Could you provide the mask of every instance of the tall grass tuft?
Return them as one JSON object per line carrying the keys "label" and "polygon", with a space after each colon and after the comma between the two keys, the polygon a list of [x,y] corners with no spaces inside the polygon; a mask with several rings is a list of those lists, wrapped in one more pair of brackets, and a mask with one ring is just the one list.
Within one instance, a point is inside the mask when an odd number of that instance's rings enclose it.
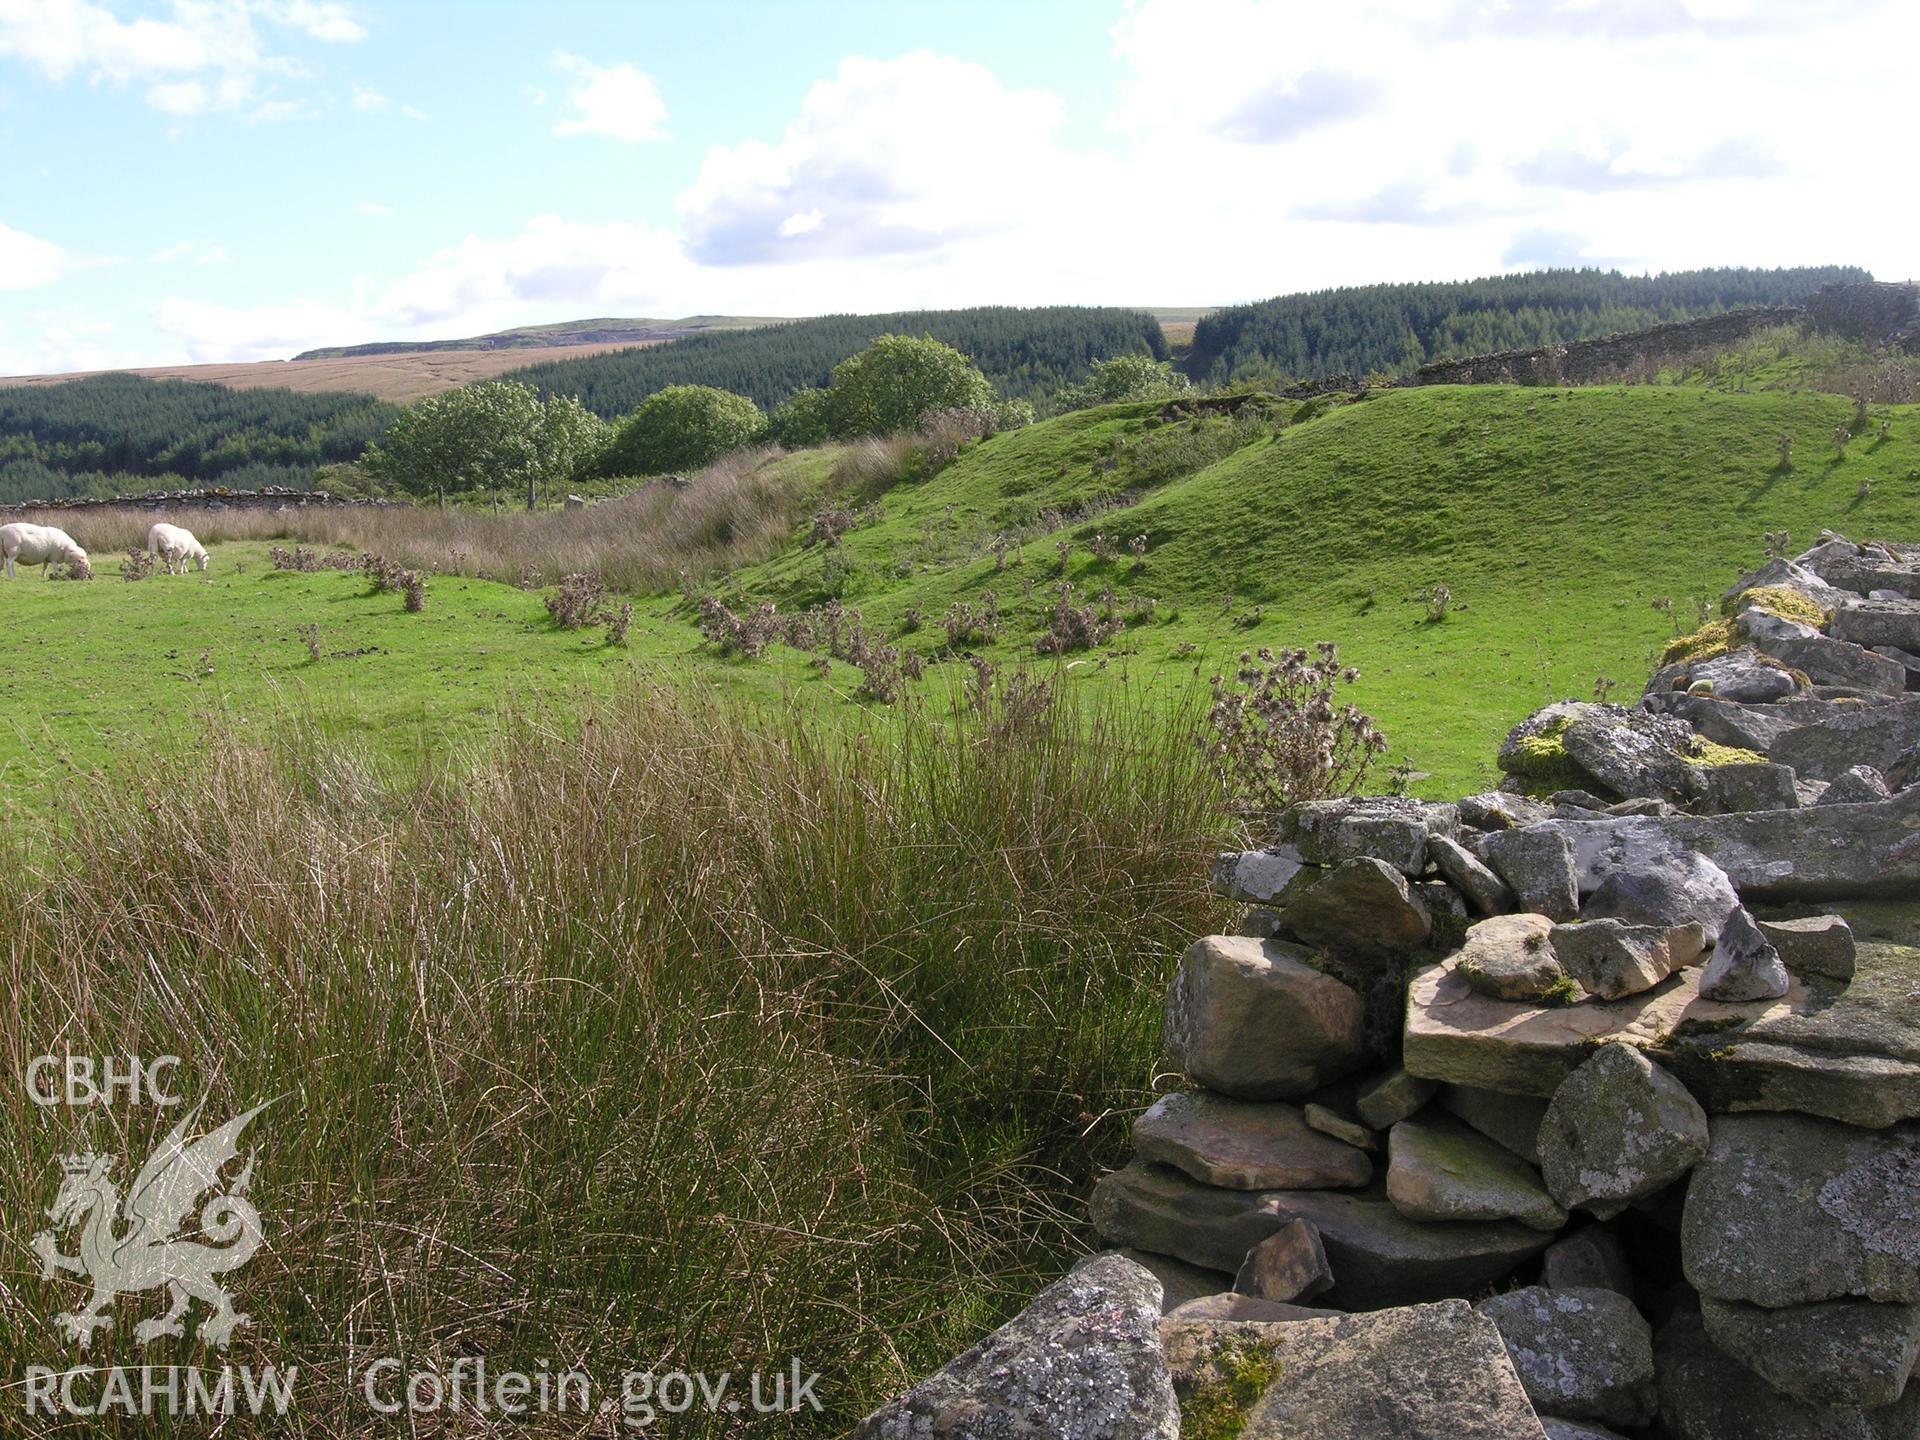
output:
{"label": "tall grass tuft", "polygon": [[[806,1365],[828,1409],[790,1428],[827,1436],[980,1336],[1084,1248],[1083,1199],[1097,1169],[1118,1159],[1156,1061],[1160,993],[1179,948],[1223,919],[1202,880],[1222,819],[1217,789],[1190,738],[1143,709],[1026,703],[1016,727],[990,702],[939,713],[909,704],[866,728],[796,707],[773,715],[703,693],[644,686],[563,726],[523,715],[492,743],[433,773],[395,777],[314,735],[214,731],[199,752],[149,762],[130,780],[78,780],[51,834],[0,837],[0,974],[14,1002],[0,1019],[5,1064],[47,1051],[184,1056],[176,1087],[222,1118],[270,1097],[251,1194],[269,1223],[269,1244],[232,1283],[253,1319],[226,1359],[300,1364],[302,1435],[366,1434],[351,1368],[386,1353],[426,1367],[481,1353],[494,1368],[550,1363],[616,1379],[624,1369]],[[88,1139],[81,1114],[35,1109],[17,1084],[0,1088],[0,1212],[30,1229],[51,1199],[56,1156]],[[73,1288],[42,1283],[19,1242],[6,1269],[0,1352],[10,1363],[66,1364],[50,1322]],[[123,1106],[95,1119],[91,1144],[121,1151],[123,1186],[166,1122]],[[194,1363],[198,1350],[131,1346],[132,1302],[87,1358],[98,1363]],[[675,1435],[738,1433],[737,1418],[677,1417]]]}

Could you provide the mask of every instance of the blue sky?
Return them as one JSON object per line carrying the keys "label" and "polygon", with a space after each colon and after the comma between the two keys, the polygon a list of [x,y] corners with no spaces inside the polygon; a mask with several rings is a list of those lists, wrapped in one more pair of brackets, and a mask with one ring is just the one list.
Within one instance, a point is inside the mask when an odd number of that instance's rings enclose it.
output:
{"label": "blue sky", "polygon": [[277,357],[320,343],[449,336],[585,315],[793,314],[1000,302],[1218,303],[1340,283],[1458,277],[1558,262],[1656,269],[1708,264],[1862,263],[1893,279],[1914,271],[1899,160],[1916,6],[1676,0],[1503,4],[1469,0],[1354,0],[1337,8],[1264,0],[975,0],[971,3],[439,3],[368,0],[0,0],[0,373]]}

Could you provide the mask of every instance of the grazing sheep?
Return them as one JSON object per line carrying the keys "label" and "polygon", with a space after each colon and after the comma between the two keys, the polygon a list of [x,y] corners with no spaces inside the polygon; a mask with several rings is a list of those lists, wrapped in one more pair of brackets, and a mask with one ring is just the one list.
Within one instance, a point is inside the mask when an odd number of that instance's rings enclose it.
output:
{"label": "grazing sheep", "polygon": [[27,565],[40,564],[43,568],[43,577],[50,575],[52,564],[71,565],[80,578],[91,578],[92,572],[87,553],[61,528],[17,522],[0,526],[0,550],[7,578],[14,579],[16,562]]}
{"label": "grazing sheep", "polygon": [[168,574],[185,574],[188,561],[195,561],[202,573],[208,568],[209,560],[208,552],[191,532],[181,527],[162,522],[154,524],[150,529],[147,540],[147,552],[161,559]]}

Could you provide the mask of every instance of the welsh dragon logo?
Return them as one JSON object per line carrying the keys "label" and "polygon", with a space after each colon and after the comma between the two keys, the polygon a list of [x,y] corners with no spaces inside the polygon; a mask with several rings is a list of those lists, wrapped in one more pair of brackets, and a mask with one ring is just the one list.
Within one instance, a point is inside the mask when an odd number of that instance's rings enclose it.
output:
{"label": "welsh dragon logo", "polygon": [[[47,1215],[54,1227],[36,1234],[30,1242],[48,1280],[65,1273],[90,1280],[93,1290],[86,1304],[57,1318],[61,1331],[84,1352],[96,1332],[112,1327],[109,1311],[117,1296],[167,1288],[172,1303],[166,1314],[137,1323],[133,1338],[143,1345],[163,1336],[183,1337],[190,1301],[198,1300],[213,1313],[202,1317],[197,1333],[202,1343],[222,1348],[250,1317],[237,1311],[215,1277],[243,1267],[264,1241],[260,1215],[245,1195],[253,1173],[253,1154],[230,1184],[220,1172],[240,1157],[239,1140],[249,1123],[268,1106],[262,1104],[197,1139],[188,1138],[202,1107],[196,1106],[168,1135],[142,1167],[124,1201],[112,1177],[118,1158],[89,1151],[62,1157],[63,1183]],[[78,1229],[78,1255],[68,1256],[57,1250],[57,1230]],[[213,1191],[199,1209],[197,1232],[181,1234],[198,1200]]]}

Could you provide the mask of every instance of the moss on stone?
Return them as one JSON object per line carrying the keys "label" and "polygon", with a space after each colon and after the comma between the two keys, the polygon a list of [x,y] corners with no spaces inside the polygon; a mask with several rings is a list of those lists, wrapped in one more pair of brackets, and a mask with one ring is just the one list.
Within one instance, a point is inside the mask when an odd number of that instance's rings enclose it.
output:
{"label": "moss on stone", "polygon": [[1195,1387],[1181,1402],[1180,1432],[1184,1440],[1235,1440],[1245,1429],[1249,1410],[1277,1377],[1278,1368],[1272,1355],[1265,1351],[1230,1344],[1213,1357],[1213,1376]]}
{"label": "moss on stone", "polygon": [[1560,790],[1585,788],[1590,783],[1585,773],[1567,752],[1562,738],[1571,721],[1560,718],[1544,728],[1538,734],[1518,739],[1501,758],[1501,765],[1505,772],[1526,783],[1526,793],[1535,796],[1546,796]]}
{"label": "moss on stone", "polygon": [[1777,586],[1763,586],[1744,591],[1723,603],[1722,613],[1730,617],[1747,608],[1754,608],[1779,618],[1806,624],[1824,630],[1831,620],[1831,612],[1795,590]]}
{"label": "moss on stone", "polygon": [[1706,660],[1730,653],[1734,647],[1732,623],[1726,619],[1709,623],[1699,630],[1671,641],[1662,652],[1661,666]]}
{"label": "moss on stone", "polygon": [[1702,739],[1695,740],[1693,752],[1688,758],[1691,764],[1703,768],[1715,768],[1732,765],[1768,763],[1766,756],[1755,751],[1722,745]]}
{"label": "moss on stone", "polygon": [[1563,974],[1548,986],[1541,996],[1541,1003],[1548,1006],[1559,1007],[1575,1004],[1585,998],[1585,994],[1578,982],[1568,975]]}

